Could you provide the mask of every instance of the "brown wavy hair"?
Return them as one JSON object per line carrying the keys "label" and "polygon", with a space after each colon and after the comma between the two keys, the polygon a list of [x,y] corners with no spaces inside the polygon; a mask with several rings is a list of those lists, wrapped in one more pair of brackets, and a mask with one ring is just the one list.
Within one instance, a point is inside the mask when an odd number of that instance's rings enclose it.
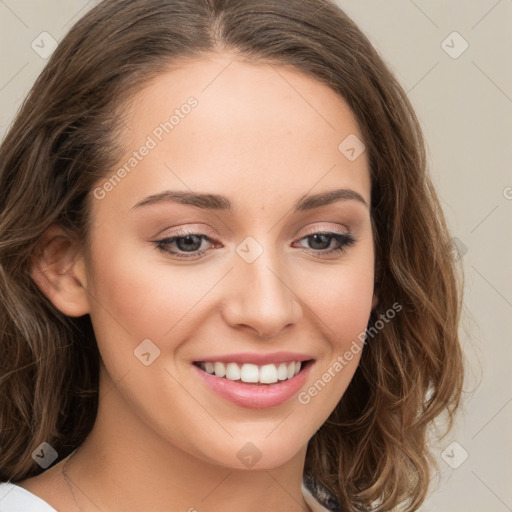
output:
{"label": "brown wavy hair", "polygon": [[403,308],[366,346],[352,382],[331,415],[309,441],[304,472],[335,499],[343,510],[390,510],[402,503],[408,511],[416,510],[425,499],[434,462],[426,440],[431,424],[442,413],[447,413],[449,431],[461,396],[464,374],[463,356],[458,336],[462,297],[462,272],[455,262],[445,219],[427,171],[424,141],[420,125],[404,90],[364,34],[334,2],[327,0],[104,0],[79,20],[59,45],[27,96],[0,148],[0,481],[19,481],[42,472],[30,455],[43,440],[51,444],[63,458],[80,445],[94,425],[98,404],[99,354],[89,315],[68,317],[55,308],[31,278],[30,270],[39,239],[48,227],[57,223],[86,248],[88,241],[91,190],[119,158],[123,107],[148,80],[169,69],[181,59],[194,59],[227,50],[246,59],[290,66],[330,86],[349,104],[360,126],[368,154],[371,178],[371,215],[376,254],[375,291],[380,301],[369,316],[372,326],[396,302]]}

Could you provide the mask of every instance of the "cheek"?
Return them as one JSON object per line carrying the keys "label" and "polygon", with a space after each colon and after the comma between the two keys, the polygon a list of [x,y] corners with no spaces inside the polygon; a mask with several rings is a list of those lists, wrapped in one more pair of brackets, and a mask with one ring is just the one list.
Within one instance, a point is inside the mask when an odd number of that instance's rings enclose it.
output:
{"label": "cheek", "polygon": [[316,325],[326,341],[322,346],[320,358],[314,375],[309,384],[297,395],[297,400],[301,407],[320,422],[324,422],[329,416],[345,393],[357,369],[364,348],[363,344],[370,315],[373,292],[373,266],[359,265],[352,265],[347,264],[339,267],[329,275],[318,275],[315,281],[310,283],[310,296],[308,304],[316,315],[309,315],[317,318]]}
{"label": "cheek", "polygon": [[331,266],[326,266],[319,271],[317,267],[301,268],[300,275],[294,280],[297,284],[297,294],[300,298],[304,297],[304,303],[313,310],[318,321],[318,325],[322,330],[334,350],[341,350],[349,342],[366,329],[370,313],[374,289],[374,273],[372,251],[365,253],[352,253],[350,258]]}
{"label": "cheek", "polygon": [[345,345],[355,339],[360,333],[366,329],[371,309],[371,305],[373,294],[373,274],[369,275],[365,272],[361,273],[354,273],[338,283],[339,288],[337,293],[331,293],[330,296],[326,297],[324,306],[329,315],[328,320],[332,330],[337,336],[332,344],[339,350],[344,350]]}
{"label": "cheek", "polygon": [[[95,256],[93,269],[94,279],[93,294],[96,299],[91,316],[96,318],[99,330],[112,329],[120,332],[129,333],[132,338],[142,338],[159,339],[177,323],[205,293],[213,280],[213,276],[204,276],[204,272],[200,273],[185,267],[171,269],[159,255],[157,249],[136,247],[128,242],[120,242],[101,245],[102,251]],[[108,258],[103,256],[108,249]]]}

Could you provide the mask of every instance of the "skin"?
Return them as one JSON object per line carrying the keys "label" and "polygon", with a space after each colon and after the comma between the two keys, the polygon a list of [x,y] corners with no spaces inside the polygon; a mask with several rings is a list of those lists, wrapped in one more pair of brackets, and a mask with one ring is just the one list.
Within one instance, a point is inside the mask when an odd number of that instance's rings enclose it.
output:
{"label": "skin", "polygon": [[[62,462],[38,476],[18,483],[58,509],[120,511],[151,510],[238,512],[282,510],[309,510],[300,491],[307,443],[332,412],[345,391],[359,363],[360,352],[306,405],[293,398],[281,406],[254,410],[235,405],[214,394],[192,370],[190,362],[211,355],[241,352],[299,351],[312,355],[315,361],[303,390],[308,390],[365,329],[377,298],[373,296],[374,250],[369,208],[353,199],[294,214],[290,208],[301,196],[347,187],[360,194],[369,206],[371,186],[366,152],[351,162],[337,148],[350,133],[363,139],[354,116],[345,101],[325,85],[289,67],[247,61],[226,52],[187,62],[181,67],[161,74],[135,95],[127,112],[120,168],[146,140],[148,135],[191,95],[199,104],[112,190],[92,204],[93,229],[88,254],[82,254],[58,227],[51,227],[41,239],[42,254],[33,267],[32,276],[56,307],[69,316],[90,314],[102,359],[98,416],[92,431],[66,467],[75,492],[76,503],[61,472]],[[220,193],[235,204],[234,212],[207,210],[171,202],[131,209],[141,198],[167,190]],[[184,227],[210,237],[200,245],[207,254],[183,260],[157,249],[153,241],[173,236]],[[316,246],[305,235],[321,232],[352,233],[357,241],[340,252],[321,255],[338,244],[334,238]],[[263,247],[263,254],[249,264],[235,252],[238,245],[250,235]],[[134,349],[147,337],[162,351],[149,367],[134,357]],[[261,452],[261,459],[251,469],[243,465],[236,453],[249,441]]]}

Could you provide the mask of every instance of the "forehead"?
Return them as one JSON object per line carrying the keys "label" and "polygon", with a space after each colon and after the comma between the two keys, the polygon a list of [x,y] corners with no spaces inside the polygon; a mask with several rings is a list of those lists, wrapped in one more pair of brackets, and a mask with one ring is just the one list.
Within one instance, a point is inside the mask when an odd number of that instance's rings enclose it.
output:
{"label": "forehead", "polygon": [[[188,189],[246,195],[245,199],[272,195],[273,190],[282,195],[302,195],[314,187],[319,191],[335,186],[355,188],[370,203],[370,184],[366,153],[351,162],[340,149],[340,145],[348,136],[363,140],[355,116],[345,101],[328,86],[293,68],[260,61],[248,62],[235,55],[223,54],[181,62],[156,76],[127,103],[124,117],[127,128],[124,132],[122,143],[124,153],[117,166],[125,166],[127,171],[122,183],[109,194],[111,200],[122,195],[133,198],[167,189]],[[144,146],[150,147],[143,157],[133,155]]]}

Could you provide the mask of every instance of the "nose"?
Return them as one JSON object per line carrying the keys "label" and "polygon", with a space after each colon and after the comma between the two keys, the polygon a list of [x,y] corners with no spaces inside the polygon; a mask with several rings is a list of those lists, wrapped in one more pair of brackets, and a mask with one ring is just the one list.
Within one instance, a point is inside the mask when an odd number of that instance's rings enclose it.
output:
{"label": "nose", "polygon": [[224,302],[223,313],[224,320],[233,327],[238,329],[242,327],[257,332],[259,336],[267,338],[277,336],[282,330],[299,322],[302,317],[302,307],[298,296],[293,289],[293,285],[287,277],[289,273],[282,270],[275,258],[268,257],[265,252],[251,264],[241,260],[237,261],[235,270],[231,273],[230,293]]}

